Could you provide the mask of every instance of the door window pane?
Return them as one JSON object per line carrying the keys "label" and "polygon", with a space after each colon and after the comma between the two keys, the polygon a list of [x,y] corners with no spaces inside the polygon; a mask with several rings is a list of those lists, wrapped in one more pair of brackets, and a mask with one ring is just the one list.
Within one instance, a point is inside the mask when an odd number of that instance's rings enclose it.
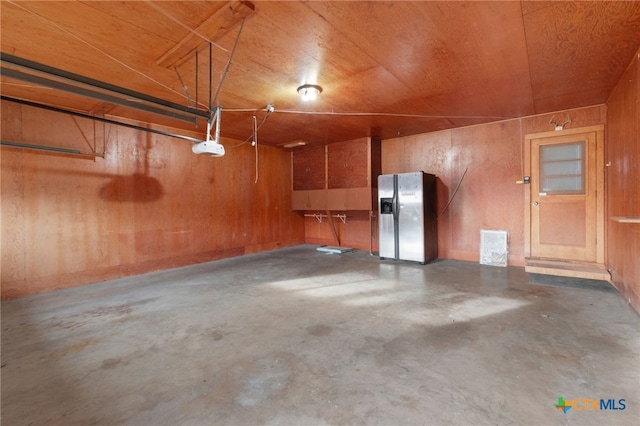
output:
{"label": "door window pane", "polygon": [[578,141],[565,144],[549,145],[540,145],[540,187],[539,192],[549,195],[558,194],[585,194],[584,178],[585,156],[585,141]]}

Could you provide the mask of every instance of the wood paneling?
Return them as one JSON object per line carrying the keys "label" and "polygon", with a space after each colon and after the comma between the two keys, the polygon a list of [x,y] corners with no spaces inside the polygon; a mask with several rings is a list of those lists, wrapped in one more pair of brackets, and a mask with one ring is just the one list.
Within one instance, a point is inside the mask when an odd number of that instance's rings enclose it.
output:
{"label": "wood paneling", "polygon": [[[419,171],[437,175],[438,247],[439,257],[472,261],[479,261],[480,229],[496,229],[507,230],[509,234],[509,264],[524,266],[524,187],[515,183],[523,177],[523,146],[525,133],[553,130],[548,121],[554,113],[558,117],[565,117],[568,113],[577,123],[604,124],[604,106],[597,106],[486,124],[426,134],[386,140],[382,142],[382,172],[386,174]],[[464,175],[464,179],[446,211],[442,211]]]}
{"label": "wood paneling", "polygon": [[607,103],[608,117],[606,153],[605,161],[610,165],[606,168],[607,200],[607,231],[607,262],[614,284],[638,312],[640,312],[640,223],[626,223],[610,219],[617,217],[640,217],[640,51],[638,51],[634,59],[620,80],[615,90]]}
{"label": "wood paneling", "polygon": [[328,189],[366,187],[370,185],[370,174],[369,149],[370,142],[368,138],[362,138],[357,140],[332,144],[327,146],[327,165]]}
{"label": "wood paneling", "polygon": [[480,229],[508,230],[509,235],[509,263],[521,265],[523,233],[521,196],[523,188],[515,183],[521,176],[522,164],[521,149],[523,141],[519,133],[520,127],[517,120],[459,129],[452,132],[452,148],[457,154],[456,160],[459,173],[468,170],[450,209],[452,224],[452,251],[467,260],[477,261],[480,243]]}
{"label": "wood paneling", "polygon": [[[356,140],[331,144],[326,146],[294,151],[292,158],[293,179],[292,208],[307,213],[305,224],[305,242],[313,244],[330,244],[370,250],[377,244],[371,229],[376,218],[373,211],[377,209],[377,177],[380,173],[381,163],[380,139],[374,138],[361,138]],[[318,173],[314,173],[312,168],[325,171],[324,190],[294,190],[302,187],[319,186],[319,179],[315,178]],[[335,217],[334,214],[347,215],[345,220]],[[324,215],[321,222],[316,219],[319,214]]]}
{"label": "wood paneling", "polygon": [[450,229],[450,218],[448,214],[441,214],[464,171],[454,170],[453,158],[455,154],[452,150],[451,141],[451,131],[443,131],[395,139],[382,142],[382,173],[384,174],[420,171],[436,175],[436,189],[438,220],[438,255],[442,258],[451,258],[450,250],[451,244],[451,233],[439,231]]}
{"label": "wood paneling", "polygon": [[554,131],[554,126],[549,122],[553,120],[561,123],[569,119],[571,122],[565,126],[565,129],[588,127],[603,124],[607,119],[607,107],[603,104],[593,106],[543,114],[528,117],[524,117],[521,121],[522,125],[522,131],[524,135],[534,133],[549,131]]}
{"label": "wood paneling", "polygon": [[11,297],[94,282],[117,277],[296,244],[304,241],[304,220],[291,211],[290,154],[270,147],[258,146],[258,180],[255,184],[255,150],[247,144],[234,148],[238,141],[222,141],[228,146],[226,155],[221,158],[194,155],[188,142],[112,125],[94,127],[94,122],[48,111],[2,102],[2,139],[18,139],[22,142],[71,147],[91,145],[106,146],[105,157],[92,159],[2,147],[2,297]]}
{"label": "wood paneling", "polygon": [[317,190],[326,189],[326,146],[315,147],[298,150],[293,152],[293,190]]}
{"label": "wood paneling", "polygon": [[321,223],[315,217],[305,217],[305,224],[306,242],[310,244],[326,245],[346,247],[368,251],[373,250],[377,250],[377,230],[376,223],[372,224],[368,211],[350,211],[339,213],[346,214],[346,224],[336,217],[323,217]]}
{"label": "wood paneling", "polygon": [[[16,149],[6,149],[11,153],[7,156],[3,148],[0,154],[2,175],[0,181],[1,187],[0,210],[1,218],[0,222],[1,266],[0,270],[2,282],[24,280],[26,276],[25,261],[26,252],[22,249],[25,245],[25,233],[29,226],[24,219],[24,206],[22,199],[25,183],[22,171],[23,151]],[[22,137],[22,129],[20,125],[23,110],[17,104],[11,104],[1,109],[2,119],[7,121],[7,125],[1,125],[2,140],[19,141]]]}
{"label": "wood paneling", "polygon": [[[639,3],[635,2],[557,2],[544,2],[542,8],[535,3],[523,2],[523,20],[526,35],[532,85],[536,112],[557,110],[566,105],[581,106],[602,103],[611,92],[638,46],[638,42],[628,30],[634,28],[636,33],[640,24]],[[562,73],[570,73],[574,76],[569,79],[550,79],[549,75],[558,75]],[[601,58],[606,55],[610,57],[609,61],[594,61],[593,58]],[[614,24],[611,20],[615,15],[621,18]]]}
{"label": "wood paneling", "polygon": [[[209,26],[216,16],[239,2],[193,1],[2,1],[1,51],[185,105],[195,102],[203,110],[225,74],[216,104],[224,106],[222,136],[242,140],[251,136],[253,115],[261,117],[267,104],[275,105],[275,112],[260,130],[260,144],[278,146],[302,139],[311,146],[375,136],[388,139],[534,114],[604,103],[640,43],[640,1],[527,2],[523,1],[406,1],[332,2],[302,1],[254,1],[255,11],[247,17],[228,74],[224,72],[241,25],[231,26],[212,46],[213,76],[209,76],[209,47],[200,48],[197,67],[193,46],[206,43],[217,32]],[[98,114],[112,113],[145,122],[136,111],[25,84],[2,76],[3,94]],[[176,69],[158,65],[157,60],[180,43],[190,52]],[[295,89],[303,83],[318,83],[325,89],[315,103],[302,102]],[[154,116],[154,122],[191,131],[194,125]],[[205,126],[199,122],[200,136]]]}
{"label": "wood paneling", "polygon": [[293,191],[292,196],[292,210],[318,210],[323,211],[328,208],[328,195],[327,190],[321,189],[323,190],[313,190]]}
{"label": "wood paneling", "polygon": [[[293,180],[293,210],[375,210],[375,203],[376,195],[374,190],[377,183],[377,177],[380,173],[380,141],[376,138],[361,138],[361,139],[294,151],[292,156]],[[323,200],[325,204],[317,204]],[[323,194],[321,189],[326,189]]]}

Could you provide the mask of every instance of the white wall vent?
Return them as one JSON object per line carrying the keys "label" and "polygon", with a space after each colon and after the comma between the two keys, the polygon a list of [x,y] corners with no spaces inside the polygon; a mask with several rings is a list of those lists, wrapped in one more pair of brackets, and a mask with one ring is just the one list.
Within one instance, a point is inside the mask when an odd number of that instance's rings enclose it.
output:
{"label": "white wall vent", "polygon": [[508,251],[508,232],[503,230],[481,230],[480,257],[480,264],[507,267]]}

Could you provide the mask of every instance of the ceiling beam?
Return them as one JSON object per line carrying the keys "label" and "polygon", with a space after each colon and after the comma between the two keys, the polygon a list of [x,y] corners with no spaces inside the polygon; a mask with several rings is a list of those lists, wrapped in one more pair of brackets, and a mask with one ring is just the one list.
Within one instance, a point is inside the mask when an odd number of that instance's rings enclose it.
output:
{"label": "ceiling beam", "polygon": [[168,68],[172,68],[179,65],[186,60],[193,51],[203,44],[204,40],[214,41],[220,38],[232,28],[248,16],[255,10],[255,6],[251,2],[236,0],[230,2],[216,12],[164,54],[155,62],[159,65]]}

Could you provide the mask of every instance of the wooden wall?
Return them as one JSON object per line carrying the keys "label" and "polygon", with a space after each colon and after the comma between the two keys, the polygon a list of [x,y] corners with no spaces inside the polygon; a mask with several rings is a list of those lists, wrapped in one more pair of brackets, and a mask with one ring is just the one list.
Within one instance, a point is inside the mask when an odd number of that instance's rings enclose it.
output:
{"label": "wooden wall", "polygon": [[611,163],[606,169],[608,232],[607,248],[608,264],[614,284],[639,313],[640,311],[640,223],[623,223],[613,219],[617,217],[640,217],[640,50],[620,80],[607,103],[608,110],[607,129],[606,161]]}
{"label": "wooden wall", "polygon": [[347,247],[372,252],[378,250],[378,245],[377,236],[378,232],[376,219],[371,217],[370,212],[366,211],[341,211],[339,212],[330,212],[333,214],[344,214],[347,216],[344,223],[341,219],[336,217],[328,218],[323,218],[321,223],[314,217],[305,217],[305,242],[310,244]]}
{"label": "wooden wall", "polygon": [[528,187],[515,183],[523,178],[523,143],[525,134],[553,130],[549,122],[552,116],[563,122],[568,114],[572,120],[570,127],[581,127],[606,123],[606,109],[604,105],[596,106],[565,111],[431,133],[386,140],[382,142],[382,173],[398,173],[424,170],[438,177],[437,186],[438,212],[442,212],[460,180],[464,177],[457,193],[447,209],[438,219],[438,257],[443,258],[473,261],[479,261],[480,233],[481,229],[507,230],[509,235],[509,265],[524,266],[524,195]]}
{"label": "wooden wall", "polygon": [[[229,141],[225,158],[213,158],[192,155],[189,142],[18,105],[2,101],[2,139],[101,152],[105,146],[105,158],[86,158],[1,147],[2,298],[12,297],[301,243],[306,242],[336,244],[328,225],[291,211],[291,154],[273,148],[259,147],[259,179],[256,185],[253,148],[245,145],[234,149]],[[607,261],[614,283],[640,312],[640,225],[612,221],[615,216],[640,216],[640,65],[636,57],[606,104],[450,130],[386,140],[382,142],[382,174],[423,170],[438,176],[438,212],[442,211],[466,169],[467,173],[457,194],[438,222],[439,258],[478,261],[480,229],[506,229],[510,234],[509,264],[523,266],[524,186],[514,183],[522,178],[524,134],[551,130],[550,118],[572,117],[570,128],[606,124],[607,193]],[[343,245],[377,250],[376,231],[372,232],[367,211],[345,226],[335,218],[336,229]]]}
{"label": "wooden wall", "polygon": [[[291,211],[290,153],[275,148],[259,147],[259,180],[255,183],[255,149],[248,145],[232,148],[238,141],[225,141],[227,156],[219,158],[192,155],[191,142],[2,101],[2,140],[101,152],[105,150],[104,157],[89,158],[1,147],[1,226],[2,246],[1,261],[2,297],[6,298],[79,285],[130,275],[287,246],[304,242],[304,219]],[[202,137],[203,130],[190,136]]]}
{"label": "wooden wall", "polygon": [[[372,252],[378,250],[376,213],[377,207],[377,176],[381,173],[380,139],[366,137],[328,145],[296,150],[292,155],[293,190],[298,193],[305,190],[324,191],[326,202],[319,203],[317,208],[312,207],[299,214],[305,214],[305,241],[310,244],[348,247]],[[319,221],[315,213],[324,215]],[[319,201],[322,197],[315,196]]]}

